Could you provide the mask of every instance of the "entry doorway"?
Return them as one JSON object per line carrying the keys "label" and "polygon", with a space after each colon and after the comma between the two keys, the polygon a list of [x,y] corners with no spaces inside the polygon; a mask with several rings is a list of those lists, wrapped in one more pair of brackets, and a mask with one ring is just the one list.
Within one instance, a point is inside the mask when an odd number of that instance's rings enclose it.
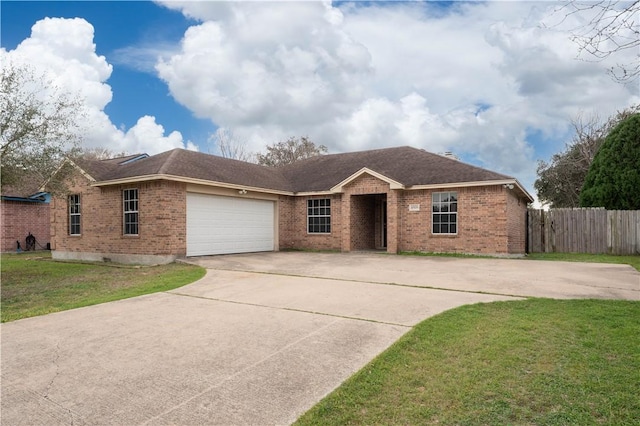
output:
{"label": "entry doorway", "polygon": [[387,198],[386,194],[366,194],[364,195],[355,195],[351,197],[351,250],[385,250],[387,246]]}

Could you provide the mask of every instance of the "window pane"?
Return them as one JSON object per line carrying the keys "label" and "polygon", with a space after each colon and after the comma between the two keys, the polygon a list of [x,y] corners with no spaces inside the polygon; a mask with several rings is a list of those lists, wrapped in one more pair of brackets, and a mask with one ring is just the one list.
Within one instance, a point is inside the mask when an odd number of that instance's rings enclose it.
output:
{"label": "window pane", "polygon": [[458,208],[457,201],[457,192],[440,192],[432,194],[432,220],[433,226],[431,231],[435,234],[455,234],[457,227],[457,212]]}
{"label": "window pane", "polygon": [[331,216],[330,199],[309,199],[307,202],[307,233],[329,233],[330,231]]}

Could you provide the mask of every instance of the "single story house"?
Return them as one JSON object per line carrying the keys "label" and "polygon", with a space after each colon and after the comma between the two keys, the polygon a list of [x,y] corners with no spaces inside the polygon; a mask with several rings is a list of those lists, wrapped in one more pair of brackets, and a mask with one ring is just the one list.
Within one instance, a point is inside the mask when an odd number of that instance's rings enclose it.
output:
{"label": "single story house", "polygon": [[152,156],[142,155],[108,160],[76,161],[77,175],[66,198],[56,197],[52,202],[51,220],[53,257],[57,259],[78,259],[138,263],[157,263],[170,262],[180,257],[294,249],[350,251],[366,250],[441,252],[496,254],[525,254],[527,204],[534,200],[516,179],[410,146],[357,152],[317,156],[282,167],[274,168],[182,149],[176,149]]}

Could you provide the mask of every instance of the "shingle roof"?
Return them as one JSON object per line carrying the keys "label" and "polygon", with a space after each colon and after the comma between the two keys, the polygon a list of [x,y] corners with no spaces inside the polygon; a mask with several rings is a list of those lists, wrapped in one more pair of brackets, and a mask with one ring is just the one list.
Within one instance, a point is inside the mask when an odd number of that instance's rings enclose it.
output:
{"label": "shingle roof", "polygon": [[[106,164],[96,165],[94,161],[87,165],[88,169],[80,165],[84,170],[97,180],[106,181],[157,175],[166,175],[217,182],[291,192],[291,186],[278,170],[250,163],[182,149],[175,149],[129,163],[121,165]],[[92,174],[92,170],[96,175]]]}
{"label": "shingle roof", "polygon": [[112,161],[86,161],[78,164],[97,181],[110,181],[139,178],[157,175],[167,175],[272,190],[291,192],[312,192],[327,191],[364,168],[374,171],[407,187],[418,185],[433,185],[453,183],[516,180],[512,177],[474,166],[449,158],[411,147],[390,148],[348,153],[323,155],[306,159],[280,168],[272,168],[198,152],[176,149],[124,164]]}
{"label": "shingle roof", "polygon": [[406,186],[438,184],[513,179],[512,177],[497,173],[461,162],[456,160],[415,148],[405,146],[401,147],[319,156],[300,161],[284,167],[283,172],[286,178],[293,182],[294,192],[302,192],[327,190],[331,188],[365,167],[381,174]]}

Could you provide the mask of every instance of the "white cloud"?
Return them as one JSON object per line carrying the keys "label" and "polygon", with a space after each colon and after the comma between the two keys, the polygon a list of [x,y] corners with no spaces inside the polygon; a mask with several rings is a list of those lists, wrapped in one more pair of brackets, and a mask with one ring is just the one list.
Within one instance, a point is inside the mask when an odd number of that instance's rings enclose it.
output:
{"label": "white cloud", "polygon": [[140,118],[135,126],[125,132],[115,127],[103,110],[112,100],[112,89],[106,82],[112,74],[112,66],[107,62],[105,57],[96,54],[96,47],[93,41],[94,27],[84,19],[44,18],[33,25],[31,35],[11,51],[1,50],[3,60],[9,60],[17,64],[24,63],[32,67],[37,75],[42,75],[56,87],[81,99],[83,107],[82,134],[83,144],[87,147],[104,147],[116,152],[145,152],[152,154],[178,147],[196,149],[195,145],[190,142],[184,142],[179,132],[173,132],[165,137],[163,127],[155,122],[155,118],[147,116]]}
{"label": "white cloud", "polygon": [[[201,117],[207,117],[218,124],[230,127],[291,123],[302,125],[311,125],[328,120],[351,110],[362,98],[362,83],[370,71],[370,57],[366,49],[335,26],[338,11],[322,4],[301,2],[284,4],[256,2],[233,4],[233,17],[228,20],[211,20],[189,28],[182,39],[182,52],[157,65],[159,76],[167,82],[174,98]],[[219,5],[212,5],[217,11]],[[332,10],[336,13],[325,13]]]}
{"label": "white cloud", "polygon": [[637,87],[625,87],[610,80],[605,71],[612,63],[576,61],[577,48],[569,39],[566,29],[575,26],[578,16],[550,26],[555,5],[544,2],[509,2],[455,3],[445,8],[433,3],[344,4],[333,8],[329,2],[169,2],[161,3],[201,22],[185,32],[180,52],[157,64],[158,75],[167,83],[174,98],[200,116],[231,130],[254,150],[290,136],[305,135],[337,152],[407,144],[437,152],[448,150],[476,160],[486,167],[518,176],[531,189],[535,174],[536,146],[526,139],[529,133],[538,133],[557,140],[557,152],[568,138],[570,118],[582,111],[596,110],[603,118],[639,100]]}

